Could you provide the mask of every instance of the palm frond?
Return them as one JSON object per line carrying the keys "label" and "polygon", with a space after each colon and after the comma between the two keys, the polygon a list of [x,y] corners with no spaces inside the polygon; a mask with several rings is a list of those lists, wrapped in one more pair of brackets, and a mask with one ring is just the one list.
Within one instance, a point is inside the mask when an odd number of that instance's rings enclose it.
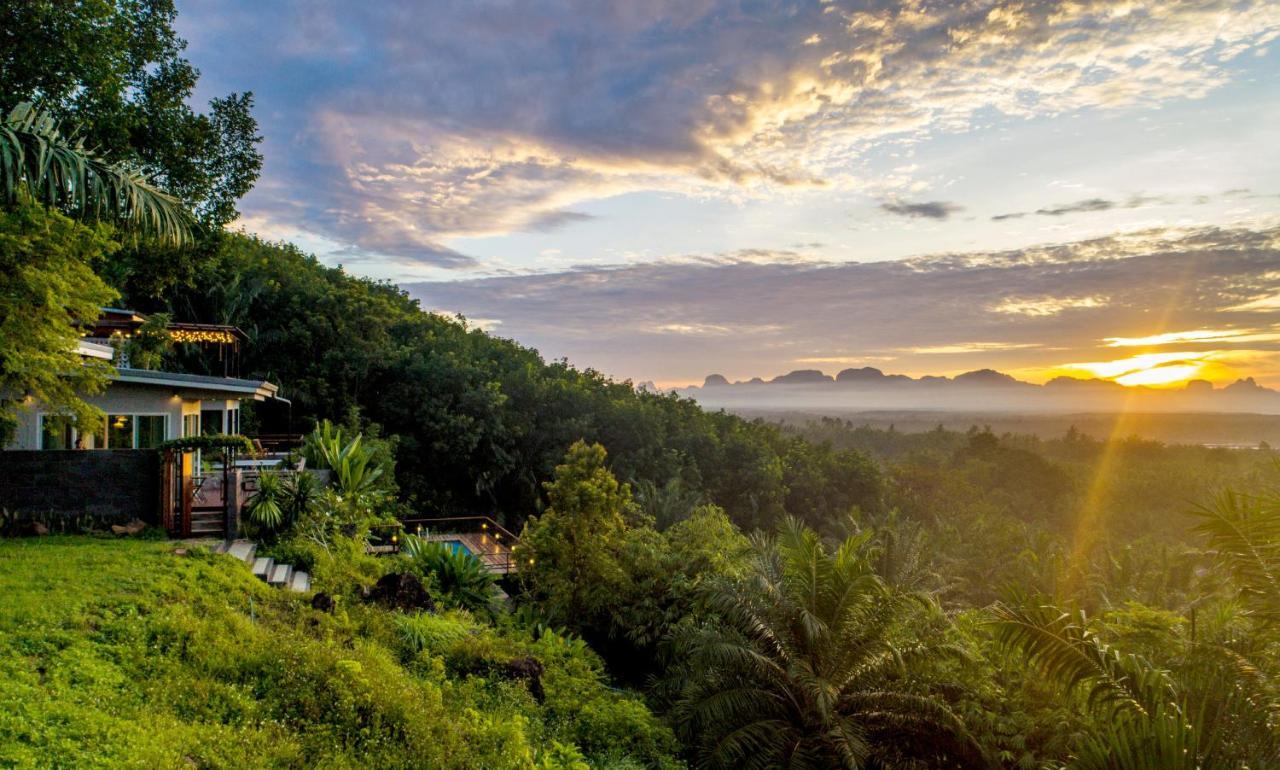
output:
{"label": "palm frond", "polygon": [[1047,676],[1067,691],[1082,690],[1091,708],[1111,710],[1112,714],[1149,715],[1158,708],[1175,700],[1175,688],[1167,673],[1152,666],[1136,656],[1119,653],[1103,642],[1078,618],[1047,605],[1015,608],[998,603],[994,610],[996,617],[992,622],[997,640],[1006,649],[1018,650]]}
{"label": "palm frond", "polygon": [[12,110],[0,125],[0,197],[10,206],[25,196],[81,218],[117,220],[171,243],[181,244],[191,240],[195,227],[194,220],[181,201],[150,183],[140,172],[109,162],[84,145],[83,140],[64,136],[51,116],[28,103],[21,103]]}
{"label": "palm frond", "polygon": [[1249,496],[1227,491],[1218,496],[1212,505],[1200,507],[1192,512],[1202,519],[1194,530],[1208,538],[1210,546],[1234,579],[1241,600],[1259,622],[1268,625],[1280,623],[1280,503],[1273,499]]}

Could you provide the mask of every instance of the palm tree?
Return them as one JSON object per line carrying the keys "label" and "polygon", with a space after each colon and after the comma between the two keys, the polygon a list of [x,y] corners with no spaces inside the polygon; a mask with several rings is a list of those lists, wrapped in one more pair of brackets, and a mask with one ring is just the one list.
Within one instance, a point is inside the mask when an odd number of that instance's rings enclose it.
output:
{"label": "palm tree", "polygon": [[181,244],[192,238],[194,220],[181,201],[155,187],[140,172],[112,164],[84,146],[83,139],[64,136],[51,116],[27,103],[19,103],[0,124],[0,198],[10,207],[26,197],[60,209],[74,216],[87,219],[106,218],[120,221],[169,242]]}
{"label": "palm tree", "polygon": [[1221,565],[1231,574],[1241,600],[1256,621],[1265,627],[1280,625],[1280,498],[1275,495],[1250,495],[1227,491],[1220,494],[1212,506],[1203,506],[1192,512],[1203,520],[1195,529],[1207,538]]}
{"label": "palm tree", "polygon": [[1074,770],[1144,769],[1193,770],[1246,767],[1249,761],[1280,761],[1280,707],[1272,682],[1239,651],[1240,639],[1227,643],[1167,638],[1159,646],[1173,651],[1165,668],[1140,656],[1125,653],[1104,641],[1081,613],[1065,613],[1048,604],[1015,608],[997,604],[993,624],[998,642],[1023,656],[1063,690],[1078,695],[1098,726],[1074,751],[1068,767]]}
{"label": "palm tree", "polygon": [[916,760],[935,767],[978,763],[981,753],[958,719],[944,703],[911,686],[908,676],[921,660],[943,653],[938,647],[920,643],[905,649],[891,642],[892,631],[914,600],[888,588],[872,570],[872,532],[855,535],[829,554],[816,534],[794,518],[784,521],[776,541],[757,537],[747,580],[713,587],[708,598],[715,620],[704,626],[683,631],[675,638],[676,679],[682,680],[673,713],[703,767],[766,768],[892,767]]}

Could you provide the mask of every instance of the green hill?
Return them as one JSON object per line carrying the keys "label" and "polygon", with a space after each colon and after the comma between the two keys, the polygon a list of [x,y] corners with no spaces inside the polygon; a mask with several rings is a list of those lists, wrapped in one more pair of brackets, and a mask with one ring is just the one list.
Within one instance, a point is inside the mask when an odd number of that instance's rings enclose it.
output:
{"label": "green hill", "polygon": [[[547,633],[535,641],[526,633],[475,623],[464,613],[407,615],[344,599],[331,615],[311,608],[305,597],[265,586],[242,563],[198,549],[176,556],[173,543],[62,537],[0,541],[0,767],[393,767],[522,768],[585,767],[673,766],[674,740],[638,700],[609,690],[602,683],[599,660],[584,644]],[[527,682],[502,675],[504,663],[530,655],[542,664],[545,700],[539,704]]]}

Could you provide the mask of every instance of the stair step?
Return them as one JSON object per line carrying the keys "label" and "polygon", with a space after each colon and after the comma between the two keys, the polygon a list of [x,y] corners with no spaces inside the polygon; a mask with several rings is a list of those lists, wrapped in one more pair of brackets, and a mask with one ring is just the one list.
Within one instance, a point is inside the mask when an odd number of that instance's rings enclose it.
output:
{"label": "stair step", "polygon": [[275,564],[269,574],[268,583],[274,586],[282,586],[289,582],[292,575],[293,569],[291,565],[287,564]]}
{"label": "stair step", "polygon": [[274,560],[270,557],[258,557],[254,559],[253,568],[254,575],[263,581],[267,581],[270,574],[275,565]]}
{"label": "stair step", "polygon": [[227,550],[228,554],[248,564],[253,564],[255,554],[257,547],[254,543],[248,541],[238,540],[231,544]]}
{"label": "stair step", "polygon": [[296,592],[307,593],[310,589],[310,578],[307,572],[298,570],[294,572],[291,580],[288,585],[290,589]]}
{"label": "stair step", "polygon": [[201,533],[222,532],[225,526],[220,522],[204,522],[192,521],[191,530],[192,534]]}

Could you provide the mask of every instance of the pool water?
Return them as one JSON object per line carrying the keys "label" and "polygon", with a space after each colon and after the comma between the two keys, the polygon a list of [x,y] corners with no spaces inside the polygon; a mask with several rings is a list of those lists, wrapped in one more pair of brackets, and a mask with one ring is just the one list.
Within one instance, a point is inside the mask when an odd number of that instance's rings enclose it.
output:
{"label": "pool water", "polygon": [[440,543],[449,547],[455,554],[460,553],[470,554],[472,553],[468,547],[460,540],[441,540]]}

